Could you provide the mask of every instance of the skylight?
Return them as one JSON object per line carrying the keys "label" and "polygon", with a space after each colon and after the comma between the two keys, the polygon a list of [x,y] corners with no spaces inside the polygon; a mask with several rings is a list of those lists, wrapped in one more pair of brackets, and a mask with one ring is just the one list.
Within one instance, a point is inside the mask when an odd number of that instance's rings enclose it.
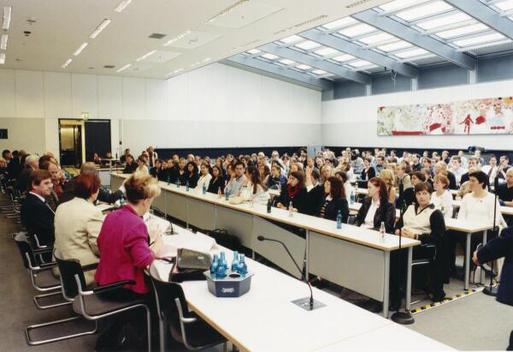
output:
{"label": "skylight", "polygon": [[279,60],[279,62],[285,65],[291,65],[296,63],[295,61],[288,59],[283,59]]}
{"label": "skylight", "polygon": [[369,25],[362,23],[356,25],[346,28],[345,28],[337,32],[339,33],[350,38],[358,36],[372,32],[376,30],[375,28]]}
{"label": "skylight", "polygon": [[317,75],[323,75],[327,74],[327,72],[323,70],[317,69],[313,70],[311,72]]}
{"label": "skylight", "polygon": [[318,43],[313,41],[307,40],[302,42],[294,45],[297,47],[304,50],[310,50],[318,47],[322,45]]}
{"label": "skylight", "polygon": [[275,55],[270,53],[266,53],[262,55],[261,56],[269,60],[274,60],[278,59],[278,56]]}
{"label": "skylight", "polygon": [[290,36],[285,38],[283,38],[279,41],[286,44],[298,43],[297,42],[304,40],[302,37],[295,35]]}
{"label": "skylight", "polygon": [[497,33],[493,33],[481,36],[464,39],[459,40],[452,42],[456,45],[460,47],[472,46],[473,45],[490,42],[498,41],[504,38],[503,34]]}
{"label": "skylight", "polygon": [[261,50],[257,49],[252,49],[247,51],[249,54],[254,55],[261,53]]}
{"label": "skylight", "polygon": [[513,9],[513,0],[505,0],[507,1],[503,1],[494,3],[494,7],[495,6],[501,10],[505,11],[508,10]]}
{"label": "skylight", "polygon": [[443,1],[435,1],[403,11],[397,13],[396,16],[404,20],[409,22],[414,20],[444,12],[453,9],[453,7]]}
{"label": "skylight", "polygon": [[326,57],[335,55],[340,53],[339,51],[329,47],[324,47],[320,49],[314,51],[315,54]]}
{"label": "skylight", "polygon": [[348,26],[357,23],[357,22],[358,21],[351,17],[346,17],[341,19],[322,25],[323,28],[330,30],[334,29]]}
{"label": "skylight", "polygon": [[377,34],[368,36],[368,37],[361,38],[360,41],[368,45],[370,45],[390,40],[395,38],[395,37],[387,33],[383,32]]}
{"label": "skylight", "polygon": [[379,46],[377,48],[383,51],[388,52],[394,51],[410,47],[413,45],[405,41],[403,41],[401,40],[396,42]]}
{"label": "skylight", "polygon": [[335,57],[332,59],[338,62],[345,62],[354,59],[355,57],[351,55],[347,54],[343,54],[343,55]]}
{"label": "skylight", "polygon": [[350,62],[349,65],[355,68],[359,68],[367,66],[371,66],[373,67],[377,66],[365,60],[355,60],[357,61]]}
{"label": "skylight", "polygon": [[423,55],[428,54],[429,52],[423,49],[419,48],[416,48],[411,50],[400,52],[401,53],[396,53],[395,56],[405,59]]}
{"label": "skylight", "polygon": [[301,70],[310,70],[312,67],[308,65],[302,64],[300,64],[296,66],[295,67]]}
{"label": "skylight", "polygon": [[380,9],[386,12],[396,11],[416,4],[419,4],[426,1],[427,0],[395,0],[379,6]]}
{"label": "skylight", "polygon": [[431,29],[449,25],[469,20],[472,18],[470,16],[461,12],[456,13],[448,15],[447,16],[439,17],[420,22],[415,25],[425,30],[429,30]]}
{"label": "skylight", "polygon": [[467,34],[475,33],[483,31],[489,29],[487,26],[481,23],[477,23],[477,24],[461,27],[436,33],[436,35],[444,39],[447,39],[456,37],[461,36]]}

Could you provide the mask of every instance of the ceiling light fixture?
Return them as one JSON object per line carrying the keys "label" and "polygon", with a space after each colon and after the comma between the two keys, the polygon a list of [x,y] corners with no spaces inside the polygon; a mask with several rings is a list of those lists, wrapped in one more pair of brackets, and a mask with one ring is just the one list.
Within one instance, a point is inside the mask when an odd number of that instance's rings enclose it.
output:
{"label": "ceiling light fixture", "polygon": [[116,69],[116,73],[117,71],[118,73],[123,71],[127,69],[132,66],[131,64],[127,64],[117,70]]}
{"label": "ceiling light fixture", "polygon": [[63,70],[64,69],[72,62],[72,60],[70,57],[62,66]]}
{"label": "ceiling light fixture", "polygon": [[124,0],[123,2],[122,0],[114,10],[116,12],[120,13],[133,1],[131,0]]}
{"label": "ceiling light fixture", "polygon": [[136,59],[137,62],[139,62],[147,58],[152,55],[157,51],[155,50],[153,50]]}
{"label": "ceiling light fixture", "polygon": [[89,38],[94,39],[111,23],[111,20],[109,19],[104,19],[96,28],[91,34],[89,37]]}
{"label": "ceiling light fixture", "polygon": [[0,42],[0,49],[2,50],[6,50],[7,48],[8,35],[7,34],[3,34],[1,37]]}
{"label": "ceiling light fixture", "polygon": [[10,6],[5,6],[3,10],[3,20],[2,29],[4,30],[8,30],[10,26],[11,19],[11,15],[12,7]]}
{"label": "ceiling light fixture", "polygon": [[88,43],[86,42],[85,42],[72,54],[75,56],[77,56],[87,47]]}
{"label": "ceiling light fixture", "polygon": [[168,46],[174,42],[175,42],[183,38],[191,33],[191,30],[188,30],[184,32],[171,39],[164,44],[164,46]]}

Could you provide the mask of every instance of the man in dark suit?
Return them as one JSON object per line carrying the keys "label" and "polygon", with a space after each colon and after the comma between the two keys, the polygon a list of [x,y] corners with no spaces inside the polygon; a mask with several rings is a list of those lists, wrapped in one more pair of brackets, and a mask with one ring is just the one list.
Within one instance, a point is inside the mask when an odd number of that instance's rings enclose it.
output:
{"label": "man in dark suit", "polygon": [[23,202],[21,209],[21,217],[22,223],[26,228],[30,236],[36,234],[41,245],[46,245],[54,243],[54,213],[50,207],[46,202],[45,198],[51,195],[53,185],[51,179],[51,174],[46,170],[35,170],[31,173],[30,180],[30,187],[29,192]]}

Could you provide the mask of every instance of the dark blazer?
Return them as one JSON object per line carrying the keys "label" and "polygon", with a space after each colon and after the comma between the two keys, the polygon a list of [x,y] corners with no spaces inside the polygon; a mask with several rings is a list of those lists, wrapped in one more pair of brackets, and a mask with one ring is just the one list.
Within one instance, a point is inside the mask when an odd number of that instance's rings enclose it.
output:
{"label": "dark blazer", "polygon": [[448,171],[447,175],[449,182],[449,189],[456,190],[458,189],[455,176],[452,172]]}
{"label": "dark blazer", "polygon": [[306,213],[308,210],[308,200],[307,191],[305,187],[298,191],[294,198],[289,198],[287,184],[282,187],[280,195],[276,200],[276,204],[280,203],[287,207],[292,200],[293,207],[298,209],[298,212],[307,214]]}
{"label": "dark blazer", "polygon": [[47,204],[42,201],[35,195],[28,193],[21,207],[21,217],[22,223],[26,228],[30,235],[37,234],[40,243],[46,245],[54,242],[54,213]]}
{"label": "dark blazer", "polygon": [[215,179],[213,177],[210,182],[208,187],[207,192],[217,194],[219,189],[220,188],[221,188],[221,192],[224,192],[225,180],[222,176],[220,176]]}
{"label": "dark blazer", "polygon": [[461,186],[464,182],[469,181],[469,174],[468,172],[464,174],[463,174],[460,180],[460,184]]}
{"label": "dark blazer", "polygon": [[513,306],[513,227],[508,227],[503,230],[500,236],[487,243],[477,254],[478,259],[480,263],[484,263],[503,257],[505,258],[504,264],[502,268],[500,283],[496,298],[499,302]]}
{"label": "dark blazer", "polygon": [[319,184],[314,187],[308,192],[307,193],[307,207],[306,214],[311,215],[318,216],[321,207],[324,202],[324,186]]}
{"label": "dark blazer", "polygon": [[22,168],[20,163],[20,159],[18,158],[13,158],[8,164],[7,168],[8,178],[11,179],[16,179],[18,176]]}
{"label": "dark blazer", "polygon": [[188,182],[190,188],[195,188],[197,185],[199,178],[199,174],[195,173],[194,172],[191,176],[187,171],[184,175],[185,175],[185,180],[186,184]]}
{"label": "dark blazer", "polygon": [[[385,223],[385,228],[387,233],[394,233],[395,213],[395,208],[393,204],[388,202],[379,205],[381,206],[376,210],[374,218],[374,229],[379,230],[382,221]],[[370,207],[372,202],[372,198],[366,197],[363,202],[361,207],[358,212],[355,224],[360,227],[365,221],[365,218]]]}
{"label": "dark blazer", "polygon": [[341,198],[329,201],[327,200],[324,201],[325,208],[324,213],[324,218],[335,221],[339,211],[341,212],[342,218],[342,223],[347,223],[349,212],[348,203],[345,198]]}
{"label": "dark blazer", "polygon": [[370,166],[368,170],[363,169],[361,174],[361,178],[362,182],[363,180],[367,181],[376,176],[376,169],[375,171],[374,167]]}
{"label": "dark blazer", "polygon": [[123,174],[130,174],[136,171],[136,170],[138,166],[136,162],[134,160],[130,165],[126,164],[124,169],[123,170]]}

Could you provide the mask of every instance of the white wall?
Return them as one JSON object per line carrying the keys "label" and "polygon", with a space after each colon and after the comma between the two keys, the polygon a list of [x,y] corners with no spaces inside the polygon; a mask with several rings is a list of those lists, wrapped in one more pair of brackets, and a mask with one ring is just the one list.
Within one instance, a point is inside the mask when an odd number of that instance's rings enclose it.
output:
{"label": "white wall", "polygon": [[377,110],[378,106],[397,105],[404,105],[422,103],[442,103],[460,100],[504,96],[511,96],[513,91],[513,80],[489,83],[477,84],[390,94],[378,95],[327,101],[322,103],[323,144],[334,146],[366,146],[416,148],[466,148],[471,145],[483,146],[489,149],[513,149],[513,136],[509,135],[439,136],[377,136]]}
{"label": "white wall", "polygon": [[[321,97],[320,92],[223,65],[213,64],[168,80],[162,80],[18,70],[0,70],[0,125],[9,128],[9,140],[0,140],[0,148],[21,149],[36,152],[52,151],[58,156],[58,118],[79,118],[83,112],[89,113],[89,119],[102,118],[111,119],[113,154],[119,151],[119,139],[136,154],[150,143],[159,147],[264,146],[316,145],[321,143]],[[26,128],[28,133],[20,133]],[[32,137],[36,130],[37,138]]]}

